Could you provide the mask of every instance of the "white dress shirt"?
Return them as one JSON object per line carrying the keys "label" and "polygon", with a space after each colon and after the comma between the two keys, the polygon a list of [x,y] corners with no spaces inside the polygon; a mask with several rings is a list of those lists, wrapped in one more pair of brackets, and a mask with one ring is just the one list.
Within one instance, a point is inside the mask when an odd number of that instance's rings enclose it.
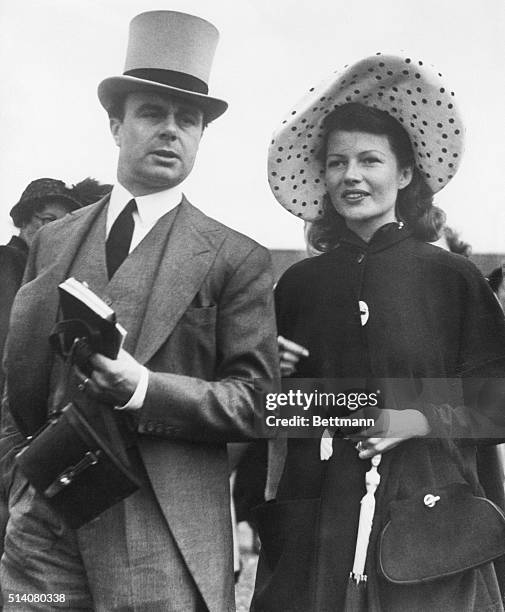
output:
{"label": "white dress shirt", "polygon": [[179,204],[182,199],[182,190],[180,185],[173,188],[147,195],[134,197],[131,193],[126,190],[120,183],[114,185],[111,194],[107,212],[106,225],[106,236],[107,238],[114,222],[130,200],[134,198],[137,205],[137,211],[133,213],[134,225],[134,229],[131,243],[129,251],[131,253],[134,249],[154,226],[159,219]]}
{"label": "white dress shirt", "polygon": [[[129,251],[130,254],[149,232],[160,218],[181,203],[183,193],[179,185],[175,187],[151,194],[134,197],[138,208],[133,214],[134,224],[134,229]],[[120,184],[116,183],[112,190],[107,212],[106,225],[106,238],[114,222],[127,204],[134,196]],[[137,410],[141,408],[144,402],[148,385],[148,369],[141,365],[141,376],[134,393],[128,402],[122,406],[116,406],[116,409],[124,409]]]}

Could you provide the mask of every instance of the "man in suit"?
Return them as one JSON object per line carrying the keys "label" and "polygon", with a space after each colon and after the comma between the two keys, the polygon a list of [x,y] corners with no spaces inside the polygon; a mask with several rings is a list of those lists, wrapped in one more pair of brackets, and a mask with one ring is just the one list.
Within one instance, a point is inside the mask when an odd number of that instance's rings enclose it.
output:
{"label": "man in suit", "polygon": [[[66,596],[45,608],[189,612],[234,610],[232,558],[226,443],[258,436],[259,414],[253,379],[274,379],[278,373],[269,253],[263,247],[204,215],[187,201],[179,186],[191,171],[205,125],[226,111],[226,103],[207,94],[207,81],[218,32],[210,23],[192,16],[165,10],[140,14],[132,20],[125,75],[104,80],[99,87],[99,99],[109,113],[112,135],[119,149],[117,181],[109,197],[52,225],[50,238],[43,229],[35,238],[23,286],[14,305],[6,362],[8,394],[5,401],[24,434],[34,432],[51,413],[73,397],[114,414],[125,436],[129,460],[142,484],[139,490],[76,531],[69,529],[17,473],[11,488],[10,515],[1,575],[5,603],[17,593],[58,593]],[[116,361],[95,353],[91,358],[92,373],[87,375],[76,367],[69,378],[63,365],[51,356],[47,341],[58,310],[57,285],[71,275],[82,281],[111,305],[128,334]]]}

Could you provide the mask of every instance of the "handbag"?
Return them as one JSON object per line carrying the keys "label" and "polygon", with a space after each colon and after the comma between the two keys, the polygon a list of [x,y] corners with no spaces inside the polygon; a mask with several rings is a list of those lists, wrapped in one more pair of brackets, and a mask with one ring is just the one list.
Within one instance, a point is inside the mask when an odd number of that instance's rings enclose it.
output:
{"label": "handbag", "polygon": [[[20,470],[34,488],[71,528],[76,529],[95,518],[115,504],[136,491],[140,485],[140,481],[119,456],[118,451],[109,441],[102,437],[73,403],[69,403],[61,411],[51,418],[41,430],[28,439],[28,443],[16,454],[16,462]],[[113,416],[104,411],[104,416],[118,429]],[[111,432],[111,423],[107,422],[109,432]]]}
{"label": "handbag", "polygon": [[454,483],[447,486],[425,490],[412,498],[392,502],[390,506],[390,518],[379,536],[378,555],[379,572],[390,582],[405,585],[432,581],[451,576],[487,563],[505,554],[505,516],[501,509],[488,499],[473,495],[470,486],[465,483]]}

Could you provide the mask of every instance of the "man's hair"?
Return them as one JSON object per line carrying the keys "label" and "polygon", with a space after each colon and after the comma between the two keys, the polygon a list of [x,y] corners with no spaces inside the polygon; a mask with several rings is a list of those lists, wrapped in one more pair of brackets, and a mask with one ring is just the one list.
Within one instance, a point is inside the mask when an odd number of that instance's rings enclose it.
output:
{"label": "man's hair", "polygon": [[[110,119],[116,119],[122,122],[124,120],[125,108],[125,103],[127,96],[130,94],[128,93],[121,95],[117,95],[113,100],[111,105],[107,108],[107,112]],[[196,104],[189,102],[201,110],[203,114],[202,123],[202,128],[205,129],[209,123],[206,117],[205,111]]]}
{"label": "man's hair", "polygon": [[[327,115],[323,121],[322,127],[325,133],[322,144],[316,156],[325,165],[328,139],[330,133],[336,130],[351,132],[364,132],[386,137],[401,169],[412,168],[412,178],[410,183],[398,192],[396,207],[397,216],[421,240],[434,241],[438,238],[445,220],[445,213],[433,204],[433,193],[423,176],[416,166],[410,138],[400,123],[386,112],[358,103],[348,103],[339,107]],[[308,239],[311,246],[320,251],[327,251],[335,247],[339,240],[339,236],[345,226],[344,220],[337,212],[326,194],[323,200],[322,215],[313,222],[308,234]]]}

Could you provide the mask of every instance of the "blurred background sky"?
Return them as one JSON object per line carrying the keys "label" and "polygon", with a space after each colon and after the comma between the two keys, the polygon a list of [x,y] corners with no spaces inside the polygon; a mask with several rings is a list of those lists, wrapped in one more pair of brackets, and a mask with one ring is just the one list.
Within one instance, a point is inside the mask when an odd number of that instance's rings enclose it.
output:
{"label": "blurred background sky", "polygon": [[229,101],[229,111],[206,130],[194,171],[183,187],[189,199],[204,211],[271,248],[303,248],[302,223],[281,208],[270,193],[266,176],[266,154],[271,135],[285,114],[309,88],[337,68],[369,54],[405,50],[411,57],[432,63],[443,73],[449,87],[454,90],[467,128],[466,153],[459,174],[435,200],[448,214],[448,220],[478,252],[505,252],[505,70],[505,3],[501,0],[366,0],[343,2],[339,0],[195,0],[0,0],[0,69],[2,84],[0,111],[0,242],[6,242],[13,230],[8,213],[30,180],[46,176],[74,183],[89,175],[107,183],[114,181],[117,152],[108,129],[108,119],[96,96],[97,84],[105,77],[123,73],[129,19],[144,10],[175,9],[204,17],[216,25],[221,33],[210,84],[210,93]]}

